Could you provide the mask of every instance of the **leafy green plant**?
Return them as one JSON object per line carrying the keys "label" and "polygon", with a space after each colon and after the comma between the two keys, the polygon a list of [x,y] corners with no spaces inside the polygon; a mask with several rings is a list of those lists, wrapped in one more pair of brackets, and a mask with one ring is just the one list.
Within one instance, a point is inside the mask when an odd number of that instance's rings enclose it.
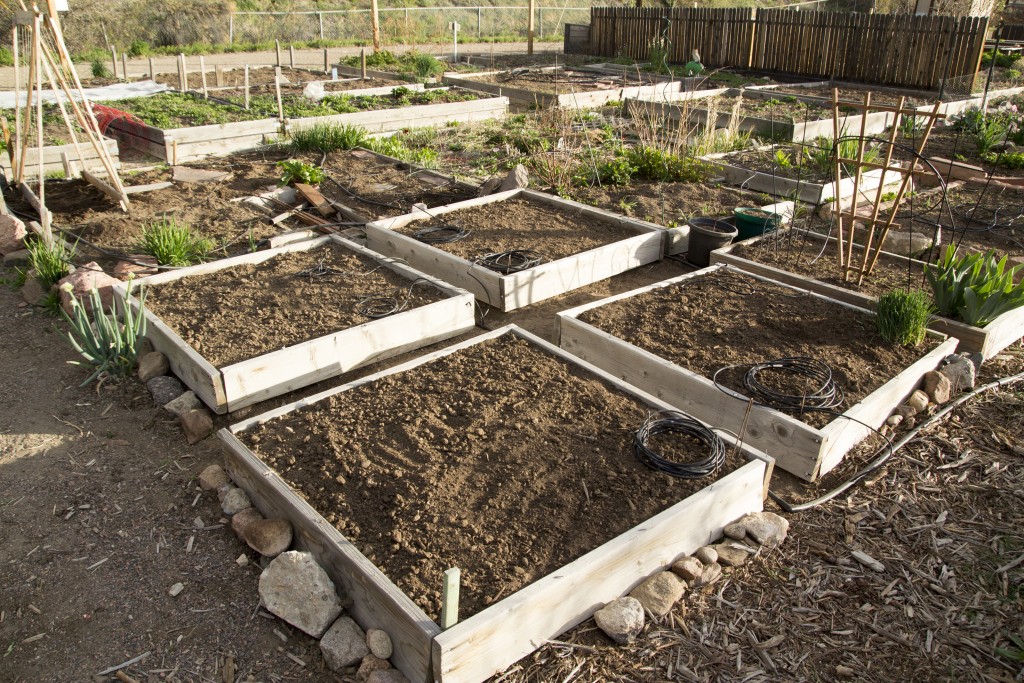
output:
{"label": "leafy green plant", "polygon": [[630,161],[626,156],[617,155],[610,160],[598,165],[597,170],[597,175],[598,179],[602,184],[613,185],[624,185],[629,184],[633,176],[638,170]]}
{"label": "leafy green plant", "polygon": [[1024,662],[1024,636],[1011,633],[1007,635],[1009,639],[1016,649],[995,647],[995,651],[999,656],[1014,662]]}
{"label": "leafy green plant", "polygon": [[279,182],[281,186],[291,185],[297,182],[313,185],[318,184],[325,179],[325,174],[322,168],[310,163],[306,163],[299,160],[291,159],[289,160],[279,161],[276,165],[281,171]]}
{"label": "leafy green plant", "polygon": [[105,62],[99,59],[96,59],[91,62],[91,73],[93,78],[110,78],[114,75],[107,66]]}
{"label": "leafy green plant", "polygon": [[131,57],[135,58],[145,56],[151,54],[151,45],[146,41],[141,39],[137,39],[132,41],[126,53]]}
{"label": "leafy green plant", "polygon": [[67,245],[63,240],[55,240],[48,244],[42,239],[28,242],[29,262],[30,269],[34,270],[37,278],[45,289],[49,289],[59,281],[70,273],[76,250],[74,246]]}
{"label": "leafy green plant", "polygon": [[775,163],[781,168],[790,168],[792,165],[792,158],[786,150],[780,149],[775,151],[774,158]]}
{"label": "leafy green plant", "polygon": [[365,145],[367,137],[366,131],[361,127],[347,124],[341,125],[330,123],[320,123],[307,128],[294,131],[291,135],[290,146],[293,151],[300,152],[330,152],[340,150],[348,150]]}
{"label": "leafy green plant", "polygon": [[11,49],[4,46],[0,46],[0,66],[14,66],[14,60],[13,53]]}
{"label": "leafy green plant", "polygon": [[937,265],[926,265],[925,273],[932,290],[936,309],[943,316],[956,318],[974,326],[983,327],[1002,314],[1024,305],[1024,281],[1014,287],[1014,278],[1023,269],[1024,265],[1007,268],[1007,256],[997,261],[994,250],[958,256],[956,246],[951,243]]}
{"label": "leafy green plant", "polygon": [[1005,139],[1007,132],[1006,126],[999,120],[995,118],[985,118],[973,134],[973,138],[979,154],[983,155],[988,153],[999,143]]}
{"label": "leafy green plant", "polygon": [[[857,159],[859,139],[853,138],[841,138],[838,144],[831,138],[821,137],[816,140],[814,144],[805,148],[804,155],[805,161],[818,173],[822,175],[828,175],[835,172],[835,153],[838,152],[839,156],[846,159]],[[879,147],[864,145],[863,160],[869,163],[875,162],[879,155]]]}
{"label": "leafy green plant", "polygon": [[1017,169],[1024,168],[1024,153],[1020,152],[1010,152],[996,153],[991,152],[981,155],[981,158],[989,162],[1008,169]]}
{"label": "leafy green plant", "polygon": [[432,55],[420,53],[416,53],[411,59],[413,72],[418,78],[423,79],[431,78],[439,76],[443,74],[445,70],[444,65]]}
{"label": "leafy green plant", "polygon": [[669,54],[667,46],[663,39],[654,39],[649,46],[648,60],[654,73],[667,74],[671,72],[670,68],[668,64],[668,58]]}
{"label": "leafy green plant", "polygon": [[912,347],[919,345],[925,338],[927,323],[933,307],[926,294],[920,290],[902,290],[898,289],[887,292],[880,297],[877,304],[875,321],[880,336],[889,343]]}
{"label": "leafy green plant", "polygon": [[703,164],[695,159],[684,158],[664,152],[656,148],[648,146],[638,146],[629,149],[624,156],[630,164],[636,168],[635,176],[644,180],[656,182],[660,181],[697,182],[707,177],[707,170]]}
{"label": "leafy green plant", "polygon": [[[110,312],[105,312],[98,291],[92,288],[89,297],[91,312],[87,312],[85,307],[75,296],[71,296],[72,315],[68,315],[62,308],[61,313],[72,329],[64,335],[85,361],[70,361],[75,365],[94,368],[93,372],[80,386],[85,386],[104,373],[116,376],[127,376],[135,365],[139,348],[139,340],[146,332],[146,321],[144,309],[146,291],[140,291],[138,311],[133,313],[129,304],[132,284],[130,279],[122,300],[123,322],[118,319],[116,307],[112,305]],[[65,284],[66,291],[71,292],[71,284]]]}
{"label": "leafy green plant", "polygon": [[187,223],[179,223],[171,216],[143,227],[141,250],[155,257],[160,265],[180,267],[203,261],[216,245],[212,240],[198,236]]}

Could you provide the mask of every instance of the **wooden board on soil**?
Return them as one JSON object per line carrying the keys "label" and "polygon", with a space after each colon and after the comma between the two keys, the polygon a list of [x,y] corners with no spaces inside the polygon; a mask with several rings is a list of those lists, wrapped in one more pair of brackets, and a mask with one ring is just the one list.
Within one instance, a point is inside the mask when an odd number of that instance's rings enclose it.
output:
{"label": "wooden board on soil", "polygon": [[[334,235],[321,238],[143,278],[136,285],[146,289],[147,334],[156,349],[167,355],[173,370],[212,409],[219,413],[236,410],[385,358],[461,334],[475,325],[472,295]],[[130,304],[138,309],[137,297]]]}
{"label": "wooden board on soil", "polygon": [[627,98],[668,96],[679,91],[680,85],[678,81],[667,81],[655,75],[638,75],[635,71],[625,76],[551,67],[532,69],[528,71],[499,72],[467,75],[444,75],[443,83],[508,97],[512,104],[520,108],[543,107],[596,107],[614,101],[622,101]]}
{"label": "wooden board on soil", "polygon": [[[886,252],[882,253],[872,274],[858,287],[855,275],[845,282],[837,264],[836,240],[821,235],[807,230],[787,230],[733,244],[711,252],[711,263],[726,263],[743,270],[863,308],[875,309],[878,296],[894,289],[920,289],[930,296],[931,291],[924,278],[925,262]],[[1024,306],[1002,314],[986,326],[980,327],[936,315],[930,319],[929,329],[959,339],[958,350],[981,353],[987,360],[1024,336]],[[855,263],[860,266],[864,251],[858,244],[854,247]]]}
{"label": "wooden board on soil", "polygon": [[[511,190],[451,205],[370,223],[366,225],[367,245],[372,250],[402,259],[414,266],[474,293],[477,298],[503,311],[508,311],[558,295],[625,271],[660,259],[664,249],[664,231],[657,226],[549,195],[528,190]],[[503,273],[480,264],[481,256],[507,251],[528,251],[541,258],[540,263],[519,271]],[[427,244],[413,235],[424,228],[452,227],[470,232],[463,238],[446,243]]]}
{"label": "wooden board on soil", "polygon": [[[917,386],[922,376],[956,348],[957,340],[931,336],[924,349],[910,350],[883,344],[875,332],[873,318],[869,311],[721,265],[558,313],[560,346],[713,425],[732,431],[777,459],[780,467],[810,482],[834,468],[851,449],[884,420]],[[831,413],[787,414],[758,403],[751,404],[740,379],[748,365],[797,356],[812,357],[827,363],[846,400]]]}
{"label": "wooden board on soil", "polygon": [[[350,611],[363,626],[385,629],[395,644],[394,662],[413,682],[478,683],[575,625],[655,572],[715,537],[729,520],[761,507],[772,461],[725,438],[729,458],[713,476],[688,482],[645,468],[631,451],[632,433],[651,412],[668,406],[516,327],[507,327],[245,421],[220,432],[230,473],[266,514],[291,519],[301,544],[310,549],[353,603]],[[462,576],[460,622],[442,633],[436,623],[444,570],[459,566]],[[658,444],[677,459],[704,457],[696,445]]]}

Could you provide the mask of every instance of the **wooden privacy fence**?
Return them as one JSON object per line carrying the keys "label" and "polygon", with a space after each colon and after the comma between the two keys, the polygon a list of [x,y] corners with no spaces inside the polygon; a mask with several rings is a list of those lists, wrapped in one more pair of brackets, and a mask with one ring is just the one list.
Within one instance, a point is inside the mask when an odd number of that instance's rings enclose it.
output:
{"label": "wooden privacy fence", "polygon": [[596,55],[648,59],[652,42],[666,38],[670,62],[685,63],[696,49],[704,65],[710,68],[729,67],[747,68],[820,78],[926,89],[938,89],[943,79],[972,76],[977,73],[989,20],[982,17],[922,16],[820,12],[797,12],[783,9],[625,8],[594,7],[591,12],[590,49]]}

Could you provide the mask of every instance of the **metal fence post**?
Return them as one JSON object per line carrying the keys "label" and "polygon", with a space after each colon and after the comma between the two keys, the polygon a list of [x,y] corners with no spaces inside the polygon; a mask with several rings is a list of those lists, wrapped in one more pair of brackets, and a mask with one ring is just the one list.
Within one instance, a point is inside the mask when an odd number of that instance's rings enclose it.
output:
{"label": "metal fence post", "polygon": [[319,33],[319,37],[321,41],[324,40],[324,32],[323,13],[318,11]]}
{"label": "metal fence post", "polygon": [[229,13],[229,44],[233,44],[234,26],[234,12]]}

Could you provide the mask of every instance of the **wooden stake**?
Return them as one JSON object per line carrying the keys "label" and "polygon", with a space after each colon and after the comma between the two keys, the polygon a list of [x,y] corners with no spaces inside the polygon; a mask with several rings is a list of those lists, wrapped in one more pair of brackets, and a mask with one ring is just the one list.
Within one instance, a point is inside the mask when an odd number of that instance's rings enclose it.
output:
{"label": "wooden stake", "polygon": [[224,86],[223,67],[219,65],[215,65],[215,85],[219,88]]}
{"label": "wooden stake", "polygon": [[374,51],[375,52],[381,51],[380,29],[378,7],[378,0],[371,0],[372,39]]}
{"label": "wooden stake", "polygon": [[148,61],[149,65],[149,76],[150,80],[155,80],[155,70],[154,61],[153,57],[149,57]]}
{"label": "wooden stake", "polygon": [[247,63],[244,68],[244,106],[247,111],[250,107],[250,67]]}
{"label": "wooden stake", "polygon": [[444,573],[444,581],[442,595],[442,607],[440,621],[440,626],[442,630],[446,630],[457,624],[459,619],[458,615],[460,582],[460,571],[458,567],[448,569]]}
{"label": "wooden stake", "polygon": [[[42,103],[42,89],[43,81],[41,77],[42,51],[42,38],[40,32],[40,16],[37,11],[32,24],[34,46],[33,53],[35,61],[36,83],[36,117],[38,157],[38,184],[39,188],[38,195],[41,205],[45,206],[45,180],[44,157],[44,133]],[[41,213],[41,221],[47,243],[52,243],[52,236],[50,216],[49,211]]]}
{"label": "wooden stake", "polygon": [[361,49],[360,54],[360,78],[365,81],[367,77],[366,72],[366,60],[365,49]]}
{"label": "wooden stake", "polygon": [[[885,184],[885,178],[890,166],[901,119],[901,114],[896,112],[889,137],[889,142],[882,168],[878,186],[868,227],[868,234],[865,243],[857,282],[858,287],[862,285],[863,279],[867,272],[867,264],[875,233],[875,226],[877,222]],[[898,110],[902,110],[906,98],[902,96],[899,99]],[[865,120],[870,113],[865,109],[863,116]],[[856,216],[857,208],[852,206],[854,216]]]}
{"label": "wooden stake", "polygon": [[116,48],[112,45],[110,45],[109,48],[111,54],[113,74],[114,78],[118,78],[118,68]]}
{"label": "wooden stake", "polygon": [[[851,197],[851,206],[855,215],[858,202],[859,188],[860,184],[864,151],[864,136],[866,132],[866,125],[867,119],[866,112],[870,110],[871,92],[867,91],[864,98],[864,108],[865,116],[862,117],[861,124],[860,136],[857,140],[857,153],[853,189]],[[848,280],[852,260],[856,229],[856,222],[851,220],[847,252],[845,258],[846,265],[843,275],[844,281]],[[841,157],[840,147],[837,143],[837,157]],[[834,142],[839,143],[838,139]]]}
{"label": "wooden stake", "polygon": [[129,82],[129,79],[127,63],[127,53],[121,53],[122,75],[122,80],[125,82]]}
{"label": "wooden stake", "polygon": [[289,50],[290,68],[295,69],[295,58],[294,47],[291,45],[289,45]]}
{"label": "wooden stake", "polygon": [[31,126],[32,114],[33,91],[37,76],[36,70],[38,41],[37,36],[33,31],[29,64],[29,72],[26,90],[25,114],[22,123],[23,127],[20,134],[21,146],[18,167],[15,171],[15,179],[19,182],[24,181],[24,168],[26,160],[29,136]]}
{"label": "wooden stake", "polygon": [[[842,199],[839,195],[833,198],[834,204],[834,213],[837,224],[838,264],[841,273],[845,273],[845,252]],[[838,88],[833,88],[833,141],[837,142],[840,137],[839,119]],[[839,151],[837,146],[835,161],[835,173],[836,187],[838,188],[842,175],[841,171],[842,167]],[[837,190],[836,195],[840,194]]]}
{"label": "wooden stake", "polygon": [[178,58],[179,88],[180,92],[185,92],[188,88],[187,74],[185,64],[185,57],[183,53],[179,53]]}
{"label": "wooden stake", "polygon": [[275,40],[276,64],[279,68],[281,65],[281,57],[280,42],[277,40]]}
{"label": "wooden stake", "polygon": [[324,72],[325,74],[329,73],[329,64],[328,49],[324,48],[323,54],[324,58]]}
{"label": "wooden stake", "polygon": [[527,38],[527,54],[532,55],[534,52],[535,15],[536,9],[536,0],[529,0],[528,5]]}
{"label": "wooden stake", "polygon": [[208,91],[206,74],[204,58],[201,54],[199,57],[199,61],[201,77],[201,81],[202,91],[204,98],[208,99]]}
{"label": "wooden stake", "polygon": [[[11,162],[12,174],[16,183],[21,180],[15,160],[16,156],[14,148],[22,143],[19,137],[21,128],[21,106],[20,102],[21,84],[20,78],[21,72],[20,62],[19,33],[18,24],[14,24],[12,28],[13,30],[13,47],[14,69],[15,93],[15,128],[11,143],[8,146],[8,152]],[[5,116],[4,120],[6,124]]]}
{"label": "wooden stake", "polygon": [[279,121],[284,121],[283,103],[282,100],[280,83],[281,83],[281,67],[275,67],[275,94],[279,117]]}

